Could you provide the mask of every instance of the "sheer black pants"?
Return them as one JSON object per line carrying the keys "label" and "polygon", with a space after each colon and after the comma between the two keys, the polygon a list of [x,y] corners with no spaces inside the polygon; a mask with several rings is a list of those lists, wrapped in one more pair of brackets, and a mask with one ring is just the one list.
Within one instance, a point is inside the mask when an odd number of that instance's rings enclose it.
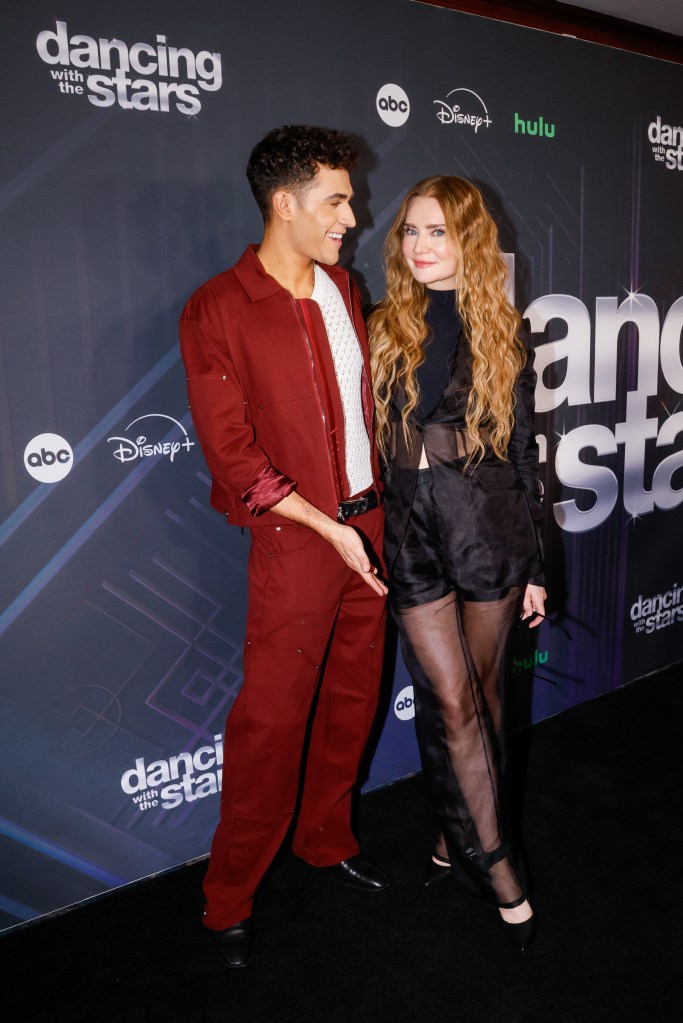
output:
{"label": "sheer black pants", "polygon": [[491,594],[460,593],[444,572],[438,532],[438,516],[430,501],[429,486],[419,486],[406,538],[393,572],[392,593],[404,660],[414,683],[417,734],[424,774],[458,887],[506,908],[521,903],[526,897],[525,880],[511,838],[504,785],[503,696],[506,670],[511,659],[511,642],[521,609],[523,593],[519,586]]}

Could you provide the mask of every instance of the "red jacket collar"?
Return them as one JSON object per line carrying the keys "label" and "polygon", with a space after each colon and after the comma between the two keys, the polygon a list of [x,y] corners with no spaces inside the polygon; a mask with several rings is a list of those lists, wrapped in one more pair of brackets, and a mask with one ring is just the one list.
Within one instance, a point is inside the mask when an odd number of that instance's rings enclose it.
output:
{"label": "red jacket collar", "polygon": [[[251,300],[255,302],[285,292],[284,288],[270,275],[264,269],[256,254],[260,246],[253,244],[248,246],[234,267],[235,273]],[[331,278],[341,291],[348,274],[344,269],[336,265],[318,264]]]}

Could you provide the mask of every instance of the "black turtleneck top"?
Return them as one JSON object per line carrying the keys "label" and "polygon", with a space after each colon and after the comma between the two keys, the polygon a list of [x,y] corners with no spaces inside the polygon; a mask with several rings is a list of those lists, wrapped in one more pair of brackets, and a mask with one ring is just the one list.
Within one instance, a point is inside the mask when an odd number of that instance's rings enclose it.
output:
{"label": "black turtleneck top", "polygon": [[458,338],[461,330],[461,322],[456,303],[456,293],[453,289],[445,291],[428,289],[429,303],[425,316],[426,324],[430,332],[425,342],[426,360],[415,370],[421,398],[416,410],[419,417],[424,420],[433,412],[440,400],[444,389],[449,381]]}

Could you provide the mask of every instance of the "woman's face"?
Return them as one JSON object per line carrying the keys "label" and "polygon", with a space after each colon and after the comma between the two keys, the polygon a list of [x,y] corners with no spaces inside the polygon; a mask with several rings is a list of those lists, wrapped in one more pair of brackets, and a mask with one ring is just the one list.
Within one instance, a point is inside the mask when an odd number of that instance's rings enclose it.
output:
{"label": "woman's face", "polygon": [[418,282],[433,290],[450,290],[456,288],[456,251],[447,237],[445,220],[439,203],[434,197],[417,196],[409,204],[403,228],[402,253],[413,276]]}

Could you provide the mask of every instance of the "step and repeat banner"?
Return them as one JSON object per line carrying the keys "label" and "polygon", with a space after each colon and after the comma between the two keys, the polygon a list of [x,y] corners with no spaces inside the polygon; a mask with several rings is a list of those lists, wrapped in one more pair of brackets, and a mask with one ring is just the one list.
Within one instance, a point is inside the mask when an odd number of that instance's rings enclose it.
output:
{"label": "step and repeat banner", "polygon": [[[520,637],[510,695],[515,725],[540,720],[680,659],[683,634],[683,569],[678,552],[683,521],[683,285],[679,235],[683,216],[683,69],[676,65],[403,0],[254,0],[247,5],[216,0],[99,3],[35,0],[3,17],[0,180],[2,303],[0,308],[1,614],[0,928],[15,925],[206,854],[218,812],[224,718],[240,686],[248,537],[208,508],[209,480],[188,411],[177,341],[178,313],[194,288],[232,263],[262,229],[243,171],[251,146],[277,124],[310,122],[342,128],[360,135],[365,151],[354,178],[358,226],[341,257],[371,302],[382,296],[381,244],[400,200],[411,183],[438,172],[475,180],[494,212],[513,274],[516,305],[530,318],[537,346],[539,439],[546,504],[548,573],[553,623]],[[418,769],[410,681],[390,644],[380,724],[364,779],[370,789]]]}

